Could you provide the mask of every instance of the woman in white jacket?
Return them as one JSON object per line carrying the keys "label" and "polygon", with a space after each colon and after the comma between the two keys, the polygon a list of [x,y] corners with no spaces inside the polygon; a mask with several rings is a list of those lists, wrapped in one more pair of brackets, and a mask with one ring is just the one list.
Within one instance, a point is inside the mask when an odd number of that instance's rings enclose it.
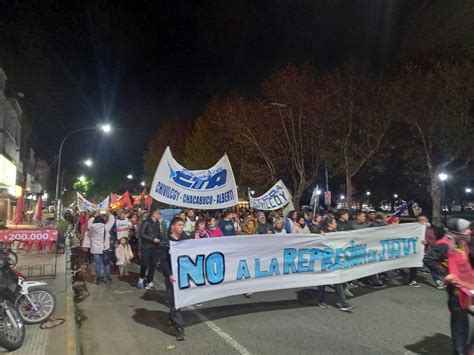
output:
{"label": "woman in white jacket", "polygon": [[96,285],[101,277],[101,265],[103,265],[105,274],[105,283],[111,282],[110,263],[109,256],[111,252],[110,249],[110,232],[115,222],[115,218],[107,212],[100,213],[99,211],[96,211],[95,216],[89,220],[88,225],[90,244],[90,252],[93,256],[95,264],[95,281]]}

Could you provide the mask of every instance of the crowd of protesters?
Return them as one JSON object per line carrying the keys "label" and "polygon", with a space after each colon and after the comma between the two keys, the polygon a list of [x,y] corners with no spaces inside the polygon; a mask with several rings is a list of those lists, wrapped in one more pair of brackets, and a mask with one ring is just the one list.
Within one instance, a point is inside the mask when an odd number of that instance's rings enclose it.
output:
{"label": "crowd of protesters", "polygon": [[[176,339],[184,340],[184,325],[180,310],[174,307],[173,283],[175,279],[172,273],[169,251],[169,240],[178,241],[189,239],[224,238],[239,235],[272,235],[299,234],[304,235],[317,234],[324,235],[335,232],[375,228],[387,225],[384,213],[373,211],[366,212],[341,209],[337,211],[316,213],[291,211],[284,216],[282,211],[263,212],[245,208],[213,212],[188,209],[171,216],[171,220],[165,220],[158,209],[142,210],[118,211],[115,215],[107,211],[83,212],[72,217],[72,222],[77,224],[82,247],[89,252],[95,266],[95,283],[101,283],[103,268],[105,284],[111,282],[111,265],[116,264],[120,276],[128,276],[129,266],[134,261],[141,265],[137,285],[138,289],[156,290],[154,283],[155,271],[159,262],[164,278],[170,310],[169,317],[170,325],[176,329]],[[452,316],[451,322],[454,353],[462,354],[461,349],[467,346],[469,321],[467,311],[460,308],[456,295],[456,290],[451,284],[446,285],[448,248],[446,240],[451,232],[466,235],[472,231],[468,221],[462,220],[448,230],[441,226],[430,225],[428,218],[424,215],[418,215],[417,221],[427,226],[425,238],[425,267],[421,270],[431,274],[436,288],[443,289],[448,288],[449,306]],[[403,270],[377,274],[345,284],[318,286],[317,300],[318,306],[326,310],[325,291],[327,287],[333,288],[339,302],[337,307],[342,311],[349,311],[354,307],[347,301],[347,297],[352,297],[351,288],[365,286],[375,288],[382,288],[398,274],[407,275]],[[420,287],[417,281],[418,268],[411,268],[408,273],[407,284],[415,288]],[[474,243],[470,242],[470,251],[471,263],[474,263]],[[396,218],[389,223],[398,223]]]}

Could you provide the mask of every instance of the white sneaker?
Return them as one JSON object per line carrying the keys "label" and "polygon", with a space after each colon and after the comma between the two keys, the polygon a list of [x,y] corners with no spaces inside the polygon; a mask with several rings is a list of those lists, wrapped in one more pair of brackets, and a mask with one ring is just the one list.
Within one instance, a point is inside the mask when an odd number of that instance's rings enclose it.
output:
{"label": "white sneaker", "polygon": [[413,281],[409,282],[409,285],[415,288],[417,288],[422,287],[416,282],[418,281]]}
{"label": "white sneaker", "polygon": [[153,282],[148,283],[145,287],[145,289],[150,290],[156,290],[156,288],[154,286]]}

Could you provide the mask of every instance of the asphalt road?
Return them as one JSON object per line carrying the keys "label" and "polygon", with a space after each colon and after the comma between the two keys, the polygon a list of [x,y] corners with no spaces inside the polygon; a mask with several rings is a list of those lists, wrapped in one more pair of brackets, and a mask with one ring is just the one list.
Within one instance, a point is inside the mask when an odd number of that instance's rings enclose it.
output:
{"label": "asphalt road", "polygon": [[161,274],[157,273],[155,280],[159,291],[139,290],[135,288],[137,277],[136,271],[122,281],[114,274],[112,285],[93,285],[91,273],[87,275],[88,296],[78,303],[81,317],[80,340],[83,354],[155,354],[159,353],[180,354],[368,354],[405,354],[410,353],[447,354],[451,353],[449,314],[446,304],[447,296],[445,291],[440,291],[432,287],[429,280],[420,275],[421,287],[416,289],[406,285],[392,286],[379,290],[360,288],[351,289],[356,296],[348,300],[356,307],[349,313],[344,313],[334,307],[336,300],[333,294],[327,296],[327,302],[331,307],[325,311],[316,305],[316,288],[295,289],[258,293],[247,299],[241,295],[205,303],[202,307],[188,307],[183,312],[186,325],[186,341],[180,342],[175,341],[174,332],[168,325],[166,299]]}

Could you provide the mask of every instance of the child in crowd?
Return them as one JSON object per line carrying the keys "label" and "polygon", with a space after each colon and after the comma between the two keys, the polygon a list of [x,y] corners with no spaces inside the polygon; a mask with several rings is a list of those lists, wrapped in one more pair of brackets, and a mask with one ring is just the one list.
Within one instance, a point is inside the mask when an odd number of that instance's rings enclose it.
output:
{"label": "child in crowd", "polygon": [[120,276],[128,276],[128,266],[133,258],[133,253],[129,244],[128,237],[122,237],[117,248],[115,250],[117,260],[116,264],[118,267]]}

